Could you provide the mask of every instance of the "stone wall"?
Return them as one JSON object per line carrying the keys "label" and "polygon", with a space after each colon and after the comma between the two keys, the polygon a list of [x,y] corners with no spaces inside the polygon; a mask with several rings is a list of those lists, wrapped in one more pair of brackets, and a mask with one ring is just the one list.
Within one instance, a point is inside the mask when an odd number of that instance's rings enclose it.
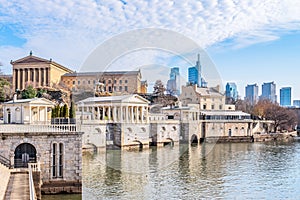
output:
{"label": "stone wall", "polygon": [[164,121],[160,122],[156,121],[157,122],[151,122],[150,125],[150,136],[152,139],[152,143],[155,145],[160,146],[164,144],[162,143],[174,142],[172,143],[177,143],[179,142],[180,134],[180,124],[178,120],[167,120],[169,121]]}

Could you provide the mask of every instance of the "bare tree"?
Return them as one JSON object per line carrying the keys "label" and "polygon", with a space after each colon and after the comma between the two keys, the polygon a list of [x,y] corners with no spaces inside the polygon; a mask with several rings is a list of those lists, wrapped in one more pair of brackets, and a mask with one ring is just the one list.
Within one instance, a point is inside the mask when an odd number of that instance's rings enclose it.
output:
{"label": "bare tree", "polygon": [[153,95],[158,96],[163,96],[165,91],[166,91],[166,89],[161,80],[157,80],[155,83],[154,88]]}

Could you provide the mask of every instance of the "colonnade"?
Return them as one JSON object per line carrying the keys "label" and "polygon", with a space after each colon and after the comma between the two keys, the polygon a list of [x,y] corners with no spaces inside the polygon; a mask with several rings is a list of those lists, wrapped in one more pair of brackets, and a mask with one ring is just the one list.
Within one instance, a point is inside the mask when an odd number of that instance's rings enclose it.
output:
{"label": "colonnade", "polygon": [[29,106],[29,123],[43,123],[48,122],[49,118],[48,120],[48,108],[52,108],[51,107],[45,106]]}
{"label": "colonnade", "polygon": [[101,120],[111,122],[117,122],[138,123],[148,123],[149,121],[148,110],[148,106],[125,105],[119,106],[113,106],[115,105],[109,106],[100,106],[94,105],[96,106],[80,106],[78,107],[78,111],[82,113],[81,115],[86,115],[86,112],[91,113],[91,120]]}
{"label": "colonnade", "polygon": [[13,72],[13,79],[14,89],[18,89],[21,90],[26,88],[26,83],[29,83],[35,87],[42,86],[49,86],[49,77],[50,69],[49,67],[47,68],[30,68],[14,69]]}

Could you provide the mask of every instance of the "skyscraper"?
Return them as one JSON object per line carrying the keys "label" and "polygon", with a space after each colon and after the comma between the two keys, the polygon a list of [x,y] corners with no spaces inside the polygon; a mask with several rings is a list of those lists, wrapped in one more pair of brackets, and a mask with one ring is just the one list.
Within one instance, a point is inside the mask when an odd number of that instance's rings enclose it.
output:
{"label": "skyscraper", "polygon": [[283,106],[291,106],[291,87],[284,87],[280,89],[280,105]]}
{"label": "skyscraper", "polygon": [[171,68],[170,77],[170,78],[167,83],[167,91],[168,93],[174,95],[178,95],[179,97],[180,93],[180,77],[179,68],[177,67],[173,67],[175,68]]}
{"label": "skyscraper", "polygon": [[274,103],[277,102],[276,89],[276,84],[274,82],[271,82],[267,83],[263,83],[262,88],[262,94],[260,98],[263,99],[267,99]]}
{"label": "skyscraper", "polygon": [[193,84],[197,84],[199,87],[199,80],[198,76],[199,77],[197,68],[195,67],[191,67],[189,68],[188,69],[188,81],[189,83],[195,85]]}
{"label": "skyscraper", "polygon": [[253,104],[257,103],[258,97],[258,88],[257,84],[253,84],[251,85],[247,85],[245,89],[246,92],[244,93],[246,93],[245,100],[247,100],[252,104]]}
{"label": "skyscraper", "polygon": [[226,89],[225,87],[226,91],[225,92],[227,102],[228,101],[236,101],[238,97],[238,93],[236,84],[232,82],[230,82],[226,84]]}

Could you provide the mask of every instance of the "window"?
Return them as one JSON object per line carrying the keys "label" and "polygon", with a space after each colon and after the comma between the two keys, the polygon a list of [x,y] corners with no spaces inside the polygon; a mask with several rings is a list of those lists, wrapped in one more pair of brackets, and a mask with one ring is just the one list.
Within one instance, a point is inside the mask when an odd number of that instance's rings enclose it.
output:
{"label": "window", "polygon": [[108,83],[111,84],[111,80],[108,80]]}
{"label": "window", "polygon": [[125,85],[124,89],[127,93],[128,91],[128,87],[126,86]]}
{"label": "window", "polygon": [[75,85],[75,81],[73,81],[73,85]]}
{"label": "window", "polygon": [[109,93],[110,92],[112,92],[112,87],[110,85],[108,88]]}
{"label": "window", "polygon": [[64,158],[64,147],[63,143],[53,143],[52,146],[52,178],[62,178],[63,176]]}
{"label": "window", "polygon": [[78,86],[80,83],[80,81],[78,81]]}
{"label": "window", "polygon": [[126,81],[125,79],[125,83],[128,83],[127,79]]}
{"label": "window", "polygon": [[56,177],[56,170],[57,166],[56,159],[57,158],[56,153],[57,149],[57,145],[58,144],[54,143],[52,145],[52,177]]}
{"label": "window", "polygon": [[114,80],[114,84],[118,83],[117,82],[117,80]]}
{"label": "window", "polygon": [[203,110],[206,110],[206,104],[203,105]]}
{"label": "window", "polygon": [[220,106],[219,104],[219,110],[222,110],[223,109],[221,104]]}
{"label": "window", "polygon": [[97,80],[93,80],[93,84],[95,85],[96,81]]}
{"label": "window", "polygon": [[119,84],[122,84],[122,80],[119,80]]}
{"label": "window", "polygon": [[122,91],[122,86],[119,86],[119,91]]}
{"label": "window", "polygon": [[88,84],[90,84],[90,80],[89,79]]}
{"label": "window", "polygon": [[58,177],[63,177],[63,156],[64,148],[62,143],[60,143],[59,146],[59,157],[58,162],[59,160],[58,165],[59,168],[58,169]]}

